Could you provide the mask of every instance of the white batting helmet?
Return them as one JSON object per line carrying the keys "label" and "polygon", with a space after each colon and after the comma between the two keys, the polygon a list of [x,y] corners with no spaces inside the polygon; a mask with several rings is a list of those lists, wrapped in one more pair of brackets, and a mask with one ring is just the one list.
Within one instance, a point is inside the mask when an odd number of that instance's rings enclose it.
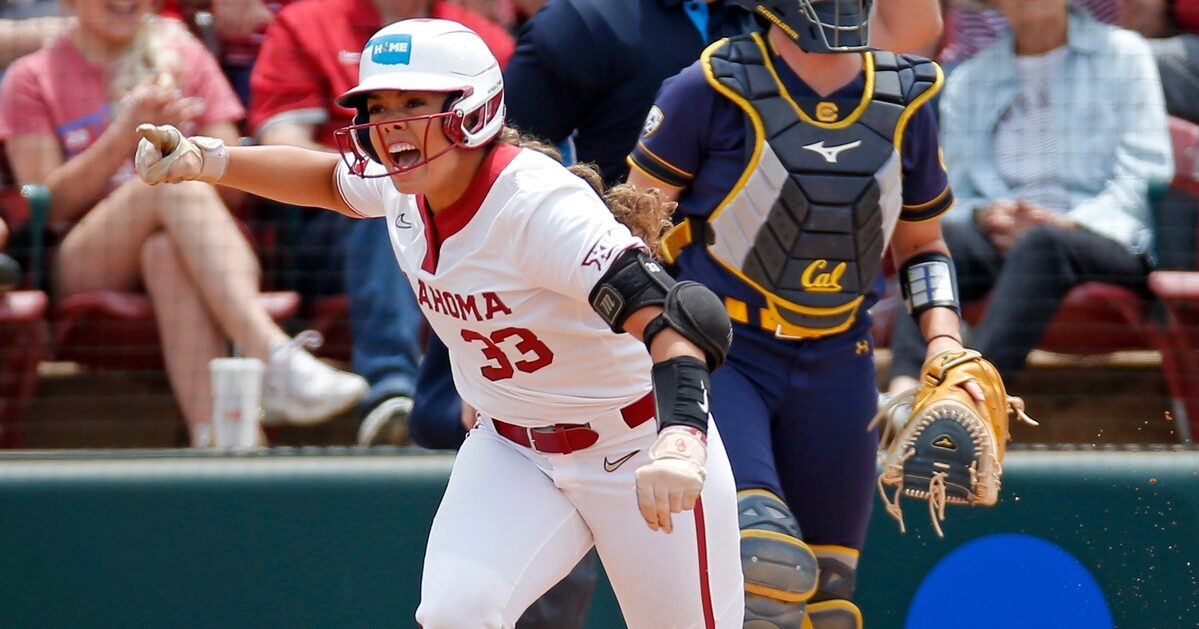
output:
{"label": "white batting helmet", "polygon": [[[377,31],[365,45],[360,60],[358,85],[342,94],[337,100],[337,105],[358,110],[353,124],[337,132],[339,144],[348,144],[357,157],[381,161],[368,140],[372,125],[363,105],[364,96],[369,93],[387,90],[440,92],[458,95],[447,102],[445,111],[440,115],[446,135],[456,147],[473,148],[484,146],[499,134],[504,124],[503,78],[498,62],[481,37],[471,29],[455,21],[436,19],[410,19],[394,23]],[[416,164],[401,170],[409,170],[421,164]]]}

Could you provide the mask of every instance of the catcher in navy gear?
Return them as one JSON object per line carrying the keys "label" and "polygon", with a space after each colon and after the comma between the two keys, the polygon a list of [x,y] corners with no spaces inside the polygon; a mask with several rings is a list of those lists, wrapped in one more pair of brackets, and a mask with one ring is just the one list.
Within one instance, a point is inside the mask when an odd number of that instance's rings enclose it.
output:
{"label": "catcher in navy gear", "polygon": [[[929,102],[943,84],[941,68],[924,58],[869,50],[871,0],[737,0],[767,23],[766,31],[718,41],[706,49],[700,60],[663,84],[630,158],[630,184],[658,189],[678,202],[677,223],[665,240],[664,258],[676,265],[681,279],[703,282],[721,297],[734,324],[734,340],[726,365],[713,374],[712,414],[724,430],[739,494],[746,595],[746,627],[862,627],[861,613],[851,601],[875,486],[878,433],[868,427],[878,407],[869,310],[883,289],[882,256],[889,244],[909,306],[929,342],[930,354],[962,349],[953,265],[942,240],[938,217],[954,204],[938,148],[936,122]],[[977,406],[988,400],[973,377],[953,382]]]}

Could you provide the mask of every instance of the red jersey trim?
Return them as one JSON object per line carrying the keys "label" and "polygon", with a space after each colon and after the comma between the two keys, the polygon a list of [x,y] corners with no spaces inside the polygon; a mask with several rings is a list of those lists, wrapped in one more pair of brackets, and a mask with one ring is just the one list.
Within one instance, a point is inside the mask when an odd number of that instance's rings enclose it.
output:
{"label": "red jersey trim", "polygon": [[463,194],[459,199],[444,209],[434,213],[429,210],[424,195],[417,195],[416,201],[426,227],[425,235],[427,247],[422,269],[430,273],[435,273],[439,257],[440,246],[444,241],[464,228],[477,213],[484,200],[501,173],[520,152],[520,148],[509,144],[501,143],[491,148]]}

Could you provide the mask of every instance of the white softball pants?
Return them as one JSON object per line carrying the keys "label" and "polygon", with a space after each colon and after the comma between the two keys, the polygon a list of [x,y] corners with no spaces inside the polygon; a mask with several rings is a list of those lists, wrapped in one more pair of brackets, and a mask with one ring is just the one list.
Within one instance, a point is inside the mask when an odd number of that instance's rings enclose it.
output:
{"label": "white softball pants", "polygon": [[[457,455],[447,489],[434,520],[427,547],[417,620],[424,629],[510,628],[540,595],[561,580],[594,544],[598,551],[629,629],[709,628],[734,629],[743,623],[743,590],[734,480],[716,426],[709,428],[707,477],[697,509],[673,515],[673,533],[651,532],[638,510],[633,472],[649,461],[647,451],[657,437],[653,420],[631,430],[620,424],[618,414],[591,422],[600,429],[601,439],[592,447],[566,455],[536,453],[497,434],[486,416],[470,434]],[[610,472],[620,458],[637,452]]]}

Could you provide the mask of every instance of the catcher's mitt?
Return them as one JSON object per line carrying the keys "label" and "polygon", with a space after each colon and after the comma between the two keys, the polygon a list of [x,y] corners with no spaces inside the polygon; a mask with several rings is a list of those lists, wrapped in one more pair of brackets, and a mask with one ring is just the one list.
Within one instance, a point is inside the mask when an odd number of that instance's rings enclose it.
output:
{"label": "catcher's mitt", "polygon": [[[920,384],[915,389],[900,394],[882,407],[871,426],[884,422],[880,447],[882,471],[878,478],[878,486],[889,513],[898,520],[901,532],[906,532],[899,502],[902,495],[928,500],[932,523],[938,535],[943,536],[940,524],[947,503],[992,506],[998,501],[1005,443],[1011,437],[1008,431],[1009,415],[1014,413],[1018,419],[1036,425],[1025,413],[1022,398],[1008,396],[998,371],[975,350],[960,349],[943,352],[927,360],[921,370]],[[972,378],[981,387],[986,401],[983,416],[969,393],[962,385]],[[911,409],[906,422],[895,421],[897,408],[909,405]],[[895,487],[893,496],[887,497],[886,486]]]}

